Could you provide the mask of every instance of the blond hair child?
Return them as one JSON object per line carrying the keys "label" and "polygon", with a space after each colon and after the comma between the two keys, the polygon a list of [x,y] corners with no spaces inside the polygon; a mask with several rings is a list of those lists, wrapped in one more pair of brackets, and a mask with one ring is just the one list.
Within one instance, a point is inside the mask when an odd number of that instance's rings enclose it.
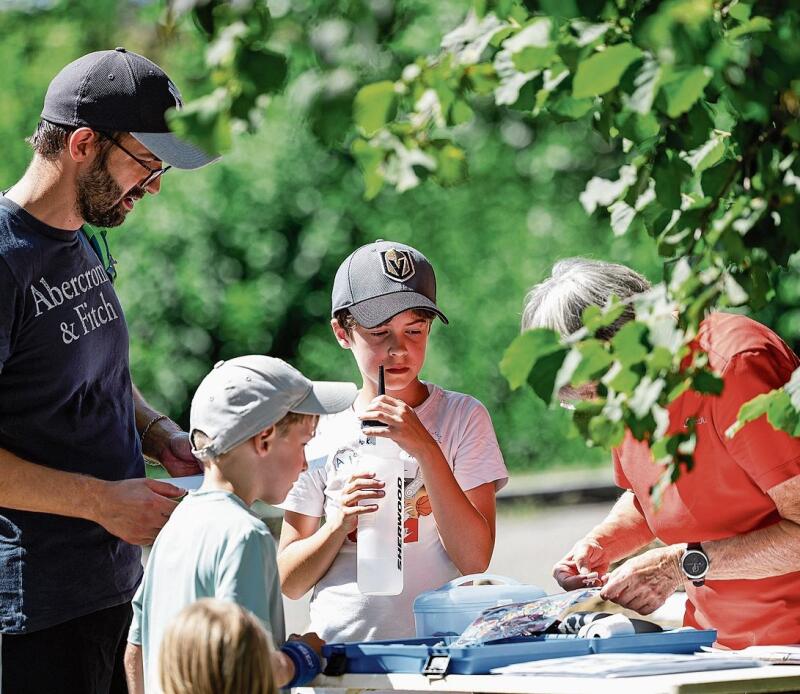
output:
{"label": "blond hair child", "polygon": [[159,681],[163,694],[277,694],[278,689],[274,680],[270,661],[271,639],[257,618],[247,609],[234,603],[211,598],[204,598],[184,608],[165,631],[159,656]]}

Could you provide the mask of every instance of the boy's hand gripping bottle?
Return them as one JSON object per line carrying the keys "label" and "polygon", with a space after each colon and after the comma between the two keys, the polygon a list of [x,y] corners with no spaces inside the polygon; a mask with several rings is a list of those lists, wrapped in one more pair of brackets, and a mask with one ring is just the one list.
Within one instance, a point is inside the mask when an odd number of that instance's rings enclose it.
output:
{"label": "boy's hand gripping bottle", "polygon": [[[380,437],[369,437],[362,447],[361,468],[376,474],[376,478],[384,482],[385,497],[378,499],[370,499],[367,503],[378,505],[377,511],[360,516],[358,523],[357,542],[357,582],[360,593],[370,595],[397,595],[403,591],[404,535],[404,463],[400,456],[401,449],[391,439]],[[383,367],[381,365],[379,376],[379,394],[385,393]],[[379,422],[365,420],[361,426],[384,426]]]}

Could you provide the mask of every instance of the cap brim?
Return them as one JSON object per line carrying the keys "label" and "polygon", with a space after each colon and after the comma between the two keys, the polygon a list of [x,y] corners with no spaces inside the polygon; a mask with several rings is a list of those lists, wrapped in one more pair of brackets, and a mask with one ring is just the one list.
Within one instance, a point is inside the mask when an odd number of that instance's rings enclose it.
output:
{"label": "cap brim", "polygon": [[130,132],[132,136],[151,151],[154,155],[174,168],[183,169],[198,169],[219,159],[220,155],[209,155],[194,145],[179,139],[172,133],[152,133]]}
{"label": "cap brim", "polygon": [[351,314],[359,324],[366,328],[373,328],[391,319],[396,315],[410,309],[426,309],[436,314],[445,324],[449,323],[448,319],[432,301],[423,295],[412,291],[402,291],[365,300],[347,307]]}
{"label": "cap brim", "polygon": [[350,407],[353,403],[357,396],[358,390],[354,383],[340,382],[314,381],[310,393],[297,405],[292,407],[291,411],[296,413],[321,415],[338,413]]}

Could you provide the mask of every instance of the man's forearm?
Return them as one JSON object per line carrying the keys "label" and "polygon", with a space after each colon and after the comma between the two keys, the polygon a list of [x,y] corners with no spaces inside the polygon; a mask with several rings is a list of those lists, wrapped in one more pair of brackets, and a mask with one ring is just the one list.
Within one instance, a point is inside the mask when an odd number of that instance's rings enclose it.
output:
{"label": "man's forearm", "polygon": [[614,562],[624,558],[645,546],[654,539],[654,535],[645,518],[635,505],[635,495],[628,490],[618,500],[605,519],[588,533],[587,537],[595,539],[604,549],[609,562]]}
{"label": "man's forearm", "polygon": [[0,449],[0,506],[14,509],[96,520],[98,501],[102,496],[106,482],[89,476],[57,470],[27,461],[4,449]]}
{"label": "man's forearm", "polygon": [[156,419],[162,415],[150,405],[134,384],[133,389],[133,395],[135,414],[136,428],[142,438],[142,446],[144,455],[156,459],[158,455],[163,449],[170,435],[181,431],[180,427],[167,417],[160,419]]}
{"label": "man's forearm", "polygon": [[737,536],[715,541],[703,542],[702,546],[709,557],[709,571],[707,575],[708,580],[757,579],[783,575],[789,573],[800,571],[800,525],[792,521],[784,519],[774,525]]}

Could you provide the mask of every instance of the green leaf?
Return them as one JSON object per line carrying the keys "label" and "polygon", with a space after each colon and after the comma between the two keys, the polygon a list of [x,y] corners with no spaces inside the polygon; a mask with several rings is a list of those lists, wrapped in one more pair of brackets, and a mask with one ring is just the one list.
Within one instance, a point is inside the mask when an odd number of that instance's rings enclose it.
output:
{"label": "green leaf", "polygon": [[355,123],[361,128],[366,135],[372,135],[385,126],[388,121],[393,118],[396,105],[395,83],[391,81],[382,81],[375,83],[369,84],[359,90],[355,98],[353,106],[353,115]]}
{"label": "green leaf", "polygon": [[681,156],[693,170],[695,174],[700,173],[712,167],[721,160],[725,152],[727,136],[722,134],[716,134],[700,147],[690,152],[681,154]]}
{"label": "green leaf", "polygon": [[709,371],[703,370],[696,373],[692,379],[692,390],[698,393],[716,395],[721,395],[724,384],[721,378]]}
{"label": "green leaf", "polygon": [[739,1],[729,7],[729,15],[733,18],[741,22],[745,22],[750,18],[752,10],[751,6],[745,2]]}
{"label": "green leaf", "polygon": [[589,421],[588,431],[591,438],[596,444],[606,449],[611,449],[621,444],[625,433],[625,427],[623,421],[611,421],[602,415],[597,415]]}
{"label": "green leaf", "polygon": [[656,373],[670,368],[673,360],[671,352],[666,348],[661,346],[657,346],[650,352],[647,360],[648,370],[652,373]]}
{"label": "green leaf", "polygon": [[560,369],[569,350],[563,348],[556,351],[538,358],[532,368],[528,378],[528,383],[534,391],[547,405],[551,404],[553,398],[555,394],[555,383]]}
{"label": "green leaf", "polygon": [[705,88],[713,76],[713,72],[709,67],[697,66],[674,74],[668,83],[662,86],[662,91],[665,95],[667,106],[667,114],[672,118],[676,118],[690,109],[704,93]]}
{"label": "green leaf", "polygon": [[[793,436],[800,434],[800,413],[794,408],[788,395],[783,389],[771,392],[776,394],[771,400],[768,407],[767,416],[769,422],[774,428],[787,433]],[[783,395],[776,395],[781,392]]]}
{"label": "green leaf", "polygon": [[618,116],[617,121],[622,136],[638,144],[655,137],[659,135],[661,131],[661,126],[656,117],[651,112],[644,116],[634,112],[623,112]]}
{"label": "green leaf", "polygon": [[636,213],[635,209],[623,201],[618,201],[609,206],[611,228],[615,236],[620,236],[625,234],[633,221],[635,217]]}
{"label": "green leaf", "polygon": [[365,190],[364,197],[369,200],[374,198],[380,191],[384,184],[384,177],[381,169],[384,159],[384,151],[378,148],[372,146],[365,140],[359,138],[354,141],[351,149],[363,172],[365,181]]}
{"label": "green leaf", "polygon": [[684,378],[672,387],[666,398],[667,402],[671,403],[690,389],[692,382],[690,378]]}
{"label": "green leaf", "polygon": [[576,120],[587,114],[594,106],[595,100],[591,98],[581,99],[577,99],[565,93],[561,94],[550,104],[549,109],[552,113],[570,120]]}
{"label": "green leaf", "polygon": [[231,126],[228,113],[231,103],[229,96],[224,89],[219,88],[210,94],[193,100],[179,110],[169,109],[166,113],[166,119],[171,130],[179,137],[193,143],[205,152],[211,154],[226,151],[231,145]]}
{"label": "green leaf", "polygon": [[624,324],[612,339],[611,343],[614,351],[614,355],[623,365],[628,366],[639,363],[647,358],[649,351],[645,344],[647,330],[647,326],[634,320]]}
{"label": "green leaf", "polygon": [[530,373],[536,361],[542,357],[563,349],[558,335],[555,331],[544,328],[538,328],[520,333],[506,350],[500,365],[501,374],[507,379],[512,390],[519,388],[527,381]]}
{"label": "green leaf", "polygon": [[675,151],[667,151],[657,158],[652,174],[655,182],[656,199],[667,210],[681,209],[681,190],[683,182],[691,176],[691,170],[687,164],[676,155]]}
{"label": "green leaf", "polygon": [[459,125],[470,122],[474,116],[474,112],[467,102],[462,99],[457,99],[453,104],[450,110],[450,115],[453,125]]}
{"label": "green leaf", "polygon": [[436,151],[437,165],[435,177],[443,186],[455,185],[466,180],[467,176],[467,164],[464,151],[460,148],[452,144],[447,144],[440,149]]}
{"label": "green leaf", "polygon": [[666,382],[660,378],[653,380],[649,376],[645,376],[640,382],[633,395],[628,401],[628,405],[633,413],[641,420],[648,415],[666,386]]}
{"label": "green leaf", "polygon": [[547,67],[556,55],[556,49],[555,45],[550,45],[545,47],[529,46],[521,50],[520,52],[513,55],[513,62],[515,67],[521,72],[529,72]]}
{"label": "green leaf", "polygon": [[736,421],[727,429],[726,434],[727,438],[732,438],[744,427],[746,423],[756,420],[767,413],[773,399],[782,399],[784,395],[786,403],[791,406],[788,396],[783,391],[779,390],[761,394],[744,404],[740,409]]}
{"label": "green leaf", "polygon": [[750,19],[728,32],[727,39],[734,40],[746,35],[759,32],[767,32],[771,31],[772,25],[771,20],[762,16],[757,16]]}
{"label": "green leaf", "polygon": [[588,305],[582,312],[582,321],[584,325],[590,333],[594,333],[602,328],[610,326],[623,314],[626,306],[619,301],[613,294],[607,306],[602,308],[593,304]]}
{"label": "green leaf", "polygon": [[701,185],[704,195],[715,198],[721,194],[724,188],[735,174],[736,170],[741,166],[740,162],[733,160],[728,160],[703,172],[701,180]]}
{"label": "green leaf", "polygon": [[625,71],[634,62],[641,57],[642,51],[631,43],[625,43],[609,47],[604,51],[596,53],[579,64],[573,82],[573,97],[578,98],[583,98],[602,95],[616,87]]}
{"label": "green leaf", "polygon": [[604,36],[612,26],[610,23],[598,23],[594,24],[579,20],[571,22],[571,27],[577,33],[576,42],[578,46],[582,47],[591,45]]}
{"label": "green leaf", "polygon": [[465,75],[477,95],[486,95],[491,94],[498,85],[498,77],[493,65],[485,63],[468,66],[465,70]]}
{"label": "green leaf", "polygon": [[260,46],[245,45],[236,52],[236,66],[240,77],[245,78],[252,85],[251,89],[257,94],[271,93],[280,89],[286,81],[288,70],[288,62],[286,56]]}
{"label": "green leaf", "polygon": [[[631,395],[640,381],[641,377],[637,372],[627,367],[623,367],[618,360],[603,378],[603,382],[610,388],[619,393],[623,393],[627,395]],[[620,366],[615,369],[616,365]]]}
{"label": "green leaf", "polygon": [[627,108],[641,115],[649,114],[659,88],[662,74],[661,67],[657,61],[647,56],[634,79],[634,90],[632,94],[623,98]]}
{"label": "green leaf", "polygon": [[783,133],[796,143],[800,143],[800,121],[794,120],[784,128]]}
{"label": "green leaf", "polygon": [[618,181],[613,181],[595,176],[589,180],[585,189],[579,196],[579,200],[588,214],[592,214],[598,206],[606,207],[612,204],[616,199],[620,198],[637,179],[637,172],[634,166],[625,165],[620,168]]}
{"label": "green leaf", "polygon": [[576,368],[571,380],[572,385],[578,386],[597,379],[610,367],[614,360],[601,341],[593,339],[589,339],[580,343],[576,346],[583,358]]}

